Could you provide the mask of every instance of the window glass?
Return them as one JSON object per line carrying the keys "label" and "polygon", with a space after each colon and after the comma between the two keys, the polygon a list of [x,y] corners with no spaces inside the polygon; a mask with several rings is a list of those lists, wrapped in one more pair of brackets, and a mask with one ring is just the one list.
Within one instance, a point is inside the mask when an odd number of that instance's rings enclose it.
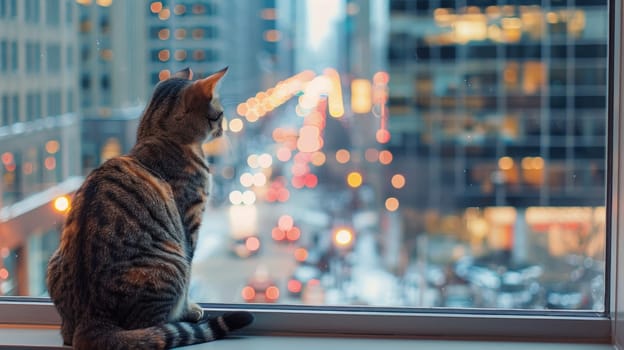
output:
{"label": "window glass", "polygon": [[[138,118],[155,84],[188,65],[200,78],[229,65],[218,92],[226,113],[226,135],[203,146],[213,171],[213,185],[194,259],[190,296],[198,302],[547,310],[605,310],[607,66],[608,18],[607,1],[523,1],[517,6],[508,1],[382,0],[148,1],[143,6],[123,1],[55,1],[60,14],[81,16],[52,39],[7,37],[8,42],[19,41],[25,55],[14,55],[27,72],[75,77],[45,88],[47,105],[44,112],[37,84],[14,92],[8,79],[0,79],[0,91],[7,89],[24,101],[25,118],[50,128],[28,137],[28,145],[14,142],[21,126],[13,123],[11,135],[0,135],[3,207],[86,173],[111,157],[128,152],[133,144]],[[36,231],[14,233],[24,238],[0,249],[0,294],[46,296],[42,262],[58,244],[59,226],[57,221],[40,223]],[[26,1],[23,9],[29,22],[17,25],[55,27],[51,22],[39,23],[39,1]],[[75,112],[82,114],[84,122],[50,122],[43,114],[66,115]],[[45,71],[39,70],[42,47],[47,55]],[[17,275],[13,256],[23,268]],[[36,210],[56,211],[52,204]]]}

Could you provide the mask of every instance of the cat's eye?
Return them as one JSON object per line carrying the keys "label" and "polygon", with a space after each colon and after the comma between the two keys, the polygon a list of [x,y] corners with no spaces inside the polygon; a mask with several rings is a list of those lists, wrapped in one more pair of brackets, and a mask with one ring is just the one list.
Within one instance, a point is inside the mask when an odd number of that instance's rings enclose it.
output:
{"label": "cat's eye", "polygon": [[208,119],[212,121],[216,121],[220,120],[223,116],[224,112],[222,111],[221,111],[217,113],[213,115],[214,114],[209,114],[208,117]]}

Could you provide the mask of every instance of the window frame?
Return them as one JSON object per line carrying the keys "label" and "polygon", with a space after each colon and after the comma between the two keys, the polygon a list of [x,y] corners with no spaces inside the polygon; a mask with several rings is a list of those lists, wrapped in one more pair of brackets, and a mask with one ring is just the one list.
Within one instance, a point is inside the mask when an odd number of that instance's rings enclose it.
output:
{"label": "window frame", "polygon": [[[432,309],[331,306],[314,307],[286,305],[206,304],[201,304],[207,312],[219,312],[229,310],[247,310],[255,313],[256,321],[241,333],[248,335],[277,334],[356,335],[363,336],[429,337],[519,340],[612,343],[618,333],[617,310],[622,302],[617,297],[624,287],[624,280],[618,281],[618,272],[624,252],[617,246],[624,247],[624,240],[619,237],[618,233],[624,213],[624,206],[617,203],[624,203],[624,179],[620,179],[621,169],[619,148],[624,147],[624,125],[621,121],[624,111],[622,95],[624,91],[624,50],[621,21],[624,17],[624,9],[620,1],[608,0],[609,23],[608,54],[608,78],[606,168],[606,205],[608,216],[606,237],[605,312],[583,311],[565,311],[477,309],[459,309],[437,308]],[[60,318],[49,299],[25,297],[0,297],[0,324],[17,324],[33,326],[60,326]]]}

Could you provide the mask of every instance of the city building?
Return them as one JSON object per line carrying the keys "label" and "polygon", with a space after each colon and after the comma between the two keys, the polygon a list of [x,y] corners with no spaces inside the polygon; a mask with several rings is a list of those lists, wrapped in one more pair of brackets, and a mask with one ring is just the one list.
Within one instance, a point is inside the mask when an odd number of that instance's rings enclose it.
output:
{"label": "city building", "polygon": [[[268,0],[267,5],[261,1],[231,1],[223,2],[211,0],[195,1],[151,1],[146,11],[148,36],[147,44],[149,85],[152,86],[179,70],[188,67],[192,69],[196,78],[206,76],[228,66],[227,83],[224,83],[219,92],[224,101],[234,103],[251,96],[262,88],[261,71],[271,71],[274,53],[265,47],[270,43],[262,40],[263,32],[268,31],[264,27],[276,12]],[[278,40],[274,32],[269,41]]]}
{"label": "city building", "polygon": [[[0,2],[0,155],[2,160],[0,190],[0,295],[43,295],[45,291],[45,269],[49,257],[58,244],[62,222],[73,192],[78,188],[84,175],[107,159],[129,151],[134,144],[140,114],[155,85],[176,70],[190,66],[199,78],[229,65],[228,82],[219,91],[225,108],[234,114],[235,103],[253,95],[264,87],[274,83],[272,72],[276,67],[276,53],[279,36],[275,31],[275,7],[273,1],[249,3],[245,1],[122,1],[96,0],[4,1]],[[220,153],[219,147],[208,148],[213,156]]]}
{"label": "city building", "polygon": [[67,198],[80,184],[79,146],[80,142],[80,121],[77,112],[79,91],[78,80],[78,54],[76,24],[77,13],[74,0],[56,0],[48,1],[28,0],[24,1],[0,1],[0,155],[2,163],[0,167],[0,295],[42,295],[45,291],[45,266],[59,239],[59,231]]}
{"label": "city building", "polygon": [[82,159],[83,173],[90,171],[109,158],[129,151],[134,144],[139,118],[143,107],[148,98],[152,88],[148,81],[146,59],[147,31],[146,27],[147,13],[147,0],[129,1],[82,0],[78,2],[78,22],[74,29],[78,31],[80,106],[82,117]]}
{"label": "city building", "polygon": [[[387,145],[403,168],[409,190],[401,192],[400,202],[411,212],[408,231],[416,233],[464,232],[462,238],[471,241],[476,252],[507,251],[519,261],[538,258],[541,254],[549,256],[577,253],[604,259],[600,254],[605,250],[589,248],[587,241],[604,241],[607,97],[607,1],[522,1],[499,6],[496,1],[390,0],[390,45],[386,54],[390,68],[389,127],[392,137]],[[583,246],[563,247],[564,237],[574,237],[580,241],[587,240]],[[560,207],[580,207],[578,213],[571,215]],[[456,230],[463,222],[467,230]]]}

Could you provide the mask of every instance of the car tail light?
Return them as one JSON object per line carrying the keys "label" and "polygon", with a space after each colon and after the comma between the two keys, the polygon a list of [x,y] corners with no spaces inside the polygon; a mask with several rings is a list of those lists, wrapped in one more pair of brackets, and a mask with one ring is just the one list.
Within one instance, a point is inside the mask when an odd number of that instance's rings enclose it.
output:
{"label": "car tail light", "polygon": [[244,300],[248,301],[254,299],[256,295],[255,289],[249,286],[245,286],[242,290],[241,294]]}
{"label": "car tail light", "polygon": [[286,233],[277,227],[274,227],[272,231],[272,238],[277,241],[281,241],[285,239],[286,237]]}
{"label": "car tail light", "polygon": [[268,300],[277,300],[279,297],[279,289],[275,286],[271,286],[267,288],[265,292],[265,295]]}
{"label": "car tail light", "polygon": [[301,234],[301,233],[299,229],[300,228],[294,227],[287,231],[287,239],[290,241],[295,241],[299,239]]}
{"label": "car tail light", "polygon": [[297,280],[293,279],[290,279],[288,283],[288,290],[293,293],[297,293],[301,292],[302,286],[301,282]]}
{"label": "car tail light", "polygon": [[304,248],[296,248],[294,252],[295,259],[300,262],[302,262],[306,260],[308,256],[308,251]]}

